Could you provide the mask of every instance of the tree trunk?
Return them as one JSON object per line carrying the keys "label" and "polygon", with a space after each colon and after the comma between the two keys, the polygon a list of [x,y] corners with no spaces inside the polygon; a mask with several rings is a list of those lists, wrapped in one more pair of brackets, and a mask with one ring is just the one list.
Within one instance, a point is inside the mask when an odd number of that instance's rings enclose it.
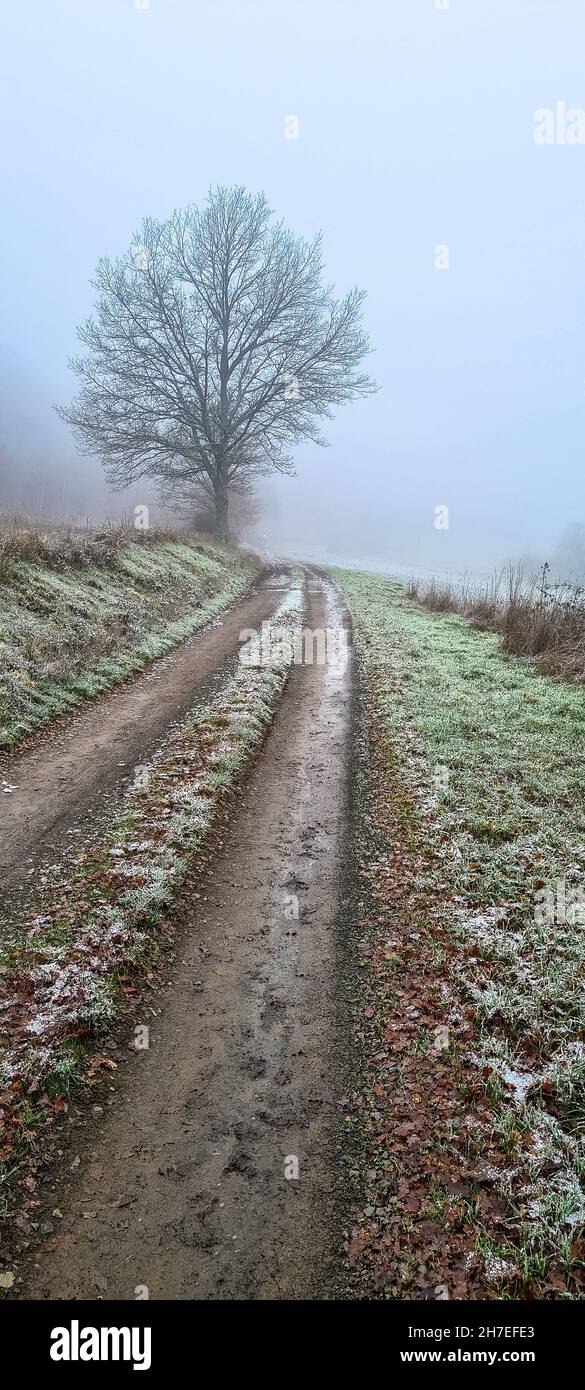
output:
{"label": "tree trunk", "polygon": [[223,536],[228,536],[228,497],[225,489],[216,489],[215,494],[216,533]]}

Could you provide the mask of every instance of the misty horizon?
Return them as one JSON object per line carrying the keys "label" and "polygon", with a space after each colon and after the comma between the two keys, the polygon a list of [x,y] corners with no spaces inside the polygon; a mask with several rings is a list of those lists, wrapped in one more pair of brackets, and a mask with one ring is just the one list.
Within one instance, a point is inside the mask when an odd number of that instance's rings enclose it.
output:
{"label": "misty horizon", "polygon": [[[426,4],[404,7],[298,4],[292,16],[261,0],[244,6],[225,0],[215,5],[106,3],[86,10],[64,0],[53,8],[37,4],[5,14],[3,109],[6,212],[3,225],[2,414],[0,429],[3,504],[39,515],[97,520],[147,502],[157,510],[152,484],[113,494],[98,460],[84,457],[53,406],[69,404],[76,387],[66,359],[77,350],[76,328],[91,312],[95,297],[90,282],[100,257],[123,255],[145,216],[165,218],[176,208],[204,204],[210,185],[237,183],[266,194],[276,216],[304,237],[323,230],[325,275],[341,294],[356,283],[367,291],[365,322],[375,350],[367,365],[380,386],[377,396],[344,406],[323,426],[329,449],[306,444],[295,450],[296,476],[260,482],[264,515],[251,535],[282,552],[365,557],[387,565],[488,569],[520,554],[548,558],[566,525],[585,516],[580,460],[585,393],[580,308],[582,215],[573,204],[583,146],[537,143],[535,112],[579,105],[582,81],[577,58],[585,17],[571,2],[572,58],[551,4],[506,6],[499,0],[480,15]],[[448,506],[449,526],[437,530],[434,509]],[[220,68],[212,59],[220,30],[223,48]],[[27,68],[14,61],[26,38]]]}

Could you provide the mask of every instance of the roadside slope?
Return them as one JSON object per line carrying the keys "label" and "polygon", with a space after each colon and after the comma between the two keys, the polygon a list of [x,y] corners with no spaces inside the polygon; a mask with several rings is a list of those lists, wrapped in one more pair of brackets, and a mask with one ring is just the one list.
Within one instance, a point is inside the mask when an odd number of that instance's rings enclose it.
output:
{"label": "roadside slope", "polygon": [[161,540],[146,533],[110,529],[103,533],[87,531],[78,536],[56,532],[43,535],[33,530],[0,535],[0,750],[9,748],[31,732],[128,677],[202,627],[244,592],[260,569],[257,559],[216,538],[180,534]]}

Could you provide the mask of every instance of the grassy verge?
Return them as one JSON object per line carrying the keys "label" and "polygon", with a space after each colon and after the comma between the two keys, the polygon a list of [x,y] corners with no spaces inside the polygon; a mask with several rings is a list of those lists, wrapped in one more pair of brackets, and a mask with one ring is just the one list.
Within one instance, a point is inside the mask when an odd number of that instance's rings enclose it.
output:
{"label": "grassy verge", "polygon": [[499,633],[503,651],[531,660],[542,673],[583,684],[585,680],[585,590],[583,585],[563,581],[551,582],[547,563],[539,575],[530,578],[525,575],[521,566],[510,566],[479,587],[470,581],[454,583],[433,579],[426,582],[413,578],[407,586],[407,595],[434,612],[454,612],[464,617],[474,626]]}
{"label": "grassy verge", "polygon": [[33,1133],[91,1063],[86,1044],[107,1034],[127,996],[152,967],[169,926],[167,914],[188,873],[193,870],[228,799],[264,737],[286,682],[294,652],[282,635],[302,627],[303,591],[294,584],[272,620],[271,664],[241,664],[213,702],[175,727],[150,767],[141,770],[139,784],[128,794],[125,806],[105,839],[82,850],[60,888],[49,890],[35,912],[15,927],[0,959],[2,998],[0,1008],[0,1117],[2,1124],[0,1154],[5,1184],[22,1162]]}
{"label": "grassy verge", "polygon": [[79,704],[120,682],[200,628],[244,592],[259,569],[257,561],[225,542],[202,537],[119,530],[68,536],[9,530],[3,535],[0,529],[0,750],[12,747],[19,739]]}
{"label": "grassy verge", "polygon": [[372,575],[332,570],[353,615],[362,678],[367,799],[361,831],[362,874],[359,905],[365,986],[356,1022],[365,1058],[365,1085],[355,1098],[354,1127],[358,1151],[356,1222],[347,1250],[352,1284],[392,1297],[575,1297],[583,1281],[585,1074],[582,987],[585,909],[585,699],[578,688],[542,677],[531,667],[501,651],[496,635],[475,631],[456,615],[431,613],[409,600],[397,583]]}

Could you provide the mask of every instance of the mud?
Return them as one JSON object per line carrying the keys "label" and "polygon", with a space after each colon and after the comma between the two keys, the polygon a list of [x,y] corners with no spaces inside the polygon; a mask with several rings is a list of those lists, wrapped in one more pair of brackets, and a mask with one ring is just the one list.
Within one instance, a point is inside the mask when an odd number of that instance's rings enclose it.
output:
{"label": "mud", "polygon": [[256,626],[271,615],[286,590],[287,575],[279,574],[266,578],[246,597],[205,629],[150,665],[149,669],[28,741],[26,746],[0,758],[0,776],[15,790],[0,794],[0,899],[4,916],[26,905],[29,896],[38,895],[39,883],[57,860],[57,870],[74,850],[79,837],[108,817],[114,801],[134,779],[136,766],[146,763],[168,727],[195,705],[208,699],[237,655],[239,631]]}
{"label": "mud", "polygon": [[[335,1151],[341,1065],[345,1044],[337,997],[338,918],[342,907],[347,827],[351,661],[345,670],[315,664],[294,667],[270,732],[206,879],[181,904],[179,951],[156,1016],[134,1020],[149,1025],[149,1049],[130,1052],[112,1084],[109,1105],[73,1171],[69,1154],[45,1201],[55,1229],[28,1259],[19,1296],[40,1299],[134,1299],[141,1285],[155,1299],[321,1299],[332,1296],[338,1242]],[[327,585],[310,577],[308,623],[314,630],[339,621]],[[267,596],[257,599],[258,615]]]}

